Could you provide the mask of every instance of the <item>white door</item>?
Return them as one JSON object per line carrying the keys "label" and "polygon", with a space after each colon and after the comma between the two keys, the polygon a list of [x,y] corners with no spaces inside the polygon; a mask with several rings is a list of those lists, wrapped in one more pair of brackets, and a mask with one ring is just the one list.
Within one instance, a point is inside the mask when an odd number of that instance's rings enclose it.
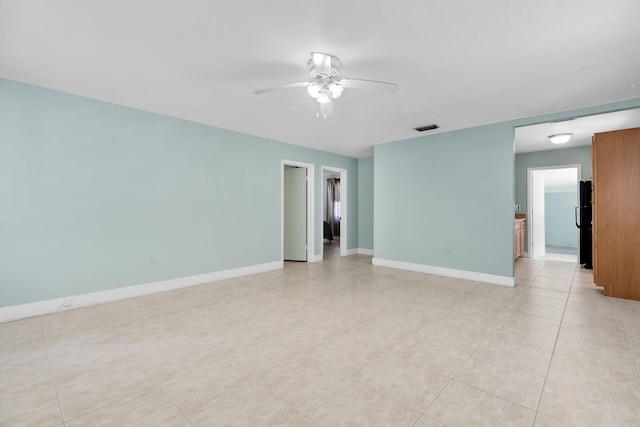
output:
{"label": "white door", "polygon": [[531,246],[533,258],[545,255],[545,192],[544,171],[540,170],[538,171],[534,170],[531,175],[532,207],[532,225],[531,223],[532,231],[531,235],[532,239]]}
{"label": "white door", "polygon": [[306,208],[307,202],[307,169],[300,167],[284,167],[284,246],[283,250],[284,254],[284,260],[293,261],[307,261],[307,212]]}

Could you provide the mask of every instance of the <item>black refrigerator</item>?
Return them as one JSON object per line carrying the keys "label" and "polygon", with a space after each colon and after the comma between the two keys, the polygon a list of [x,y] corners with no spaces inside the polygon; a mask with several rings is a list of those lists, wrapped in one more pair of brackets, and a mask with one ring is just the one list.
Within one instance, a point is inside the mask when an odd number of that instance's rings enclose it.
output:
{"label": "black refrigerator", "polygon": [[575,213],[576,225],[579,230],[579,262],[584,268],[593,269],[592,260],[592,181],[580,181],[579,194],[579,202],[580,206],[576,207]]}

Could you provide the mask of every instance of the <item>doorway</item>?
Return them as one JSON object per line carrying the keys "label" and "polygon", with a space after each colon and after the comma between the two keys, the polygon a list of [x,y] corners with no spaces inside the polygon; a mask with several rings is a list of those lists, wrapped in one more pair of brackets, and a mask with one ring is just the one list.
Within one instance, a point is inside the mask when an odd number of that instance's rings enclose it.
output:
{"label": "doorway", "polygon": [[325,246],[339,244],[339,252],[340,256],[347,256],[348,219],[347,212],[348,183],[347,170],[328,166],[322,166],[321,171],[323,180],[322,211],[322,219],[323,241],[321,258],[324,259]]}
{"label": "doorway", "polygon": [[579,233],[575,223],[575,208],[579,202],[578,195],[581,172],[581,165],[562,165],[527,169],[528,219],[528,228],[527,245],[529,257],[552,260],[577,262],[577,257]]}
{"label": "doorway", "polygon": [[290,160],[281,160],[281,261],[314,261],[313,201],[314,165]]}

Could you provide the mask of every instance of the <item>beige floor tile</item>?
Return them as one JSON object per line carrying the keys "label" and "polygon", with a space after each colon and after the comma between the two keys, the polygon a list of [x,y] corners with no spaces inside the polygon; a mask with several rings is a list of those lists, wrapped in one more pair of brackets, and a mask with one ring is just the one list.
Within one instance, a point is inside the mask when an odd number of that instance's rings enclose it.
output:
{"label": "beige floor tile", "polygon": [[572,292],[569,298],[569,302],[582,304],[590,306],[599,307],[603,306],[620,309],[621,305],[620,300],[616,298],[606,297],[601,289],[597,288],[588,289],[583,287],[578,293],[574,282],[572,286]]}
{"label": "beige floor tile", "polygon": [[551,417],[537,412],[535,421],[533,427],[573,427],[575,424],[569,424],[556,418]]}
{"label": "beige floor tile", "polygon": [[536,287],[530,287],[525,291],[524,295],[532,295],[539,296],[556,299],[567,302],[569,296],[569,292],[552,290]]}
{"label": "beige floor tile", "polygon": [[517,304],[510,308],[508,315],[515,313],[524,313],[545,318],[560,321],[563,317],[564,309],[550,307],[543,305],[536,304],[530,301],[526,301],[521,304]]}
{"label": "beige floor tile", "polygon": [[559,420],[569,425],[586,425],[637,426],[640,419],[640,377],[623,373],[616,370],[606,368],[607,364],[589,363],[578,362],[571,358],[554,356],[542,397],[539,409],[539,413]]}
{"label": "beige floor tile", "polygon": [[42,329],[46,340],[54,340],[63,336],[83,332],[88,332],[92,333],[98,330],[101,331],[110,328],[103,322],[105,321],[96,307],[85,307],[44,316],[41,319]]}
{"label": "beige floor tile", "polygon": [[562,300],[558,298],[546,297],[548,296],[535,295],[530,293],[526,293],[520,297],[515,304],[514,307],[519,308],[525,308],[529,306],[539,306],[561,310],[565,309],[566,300]]}
{"label": "beige floor tile", "polygon": [[444,427],[444,425],[430,418],[425,415],[423,415],[414,426],[415,427]]}
{"label": "beige floor tile", "polygon": [[422,412],[428,407],[449,382],[450,378],[417,366],[398,358],[391,357],[378,365],[368,370],[360,377],[358,381],[396,400],[402,404]]}
{"label": "beige floor tile", "polygon": [[395,322],[387,317],[383,319],[370,322],[365,326],[346,335],[346,339],[350,339],[360,343],[368,347],[387,353],[396,353],[409,346],[411,346],[415,339],[416,326]]}
{"label": "beige floor tile", "polygon": [[62,418],[54,385],[49,371],[35,377],[21,378],[15,375],[3,377],[0,381],[0,425],[5,426],[27,425],[48,426],[57,426],[62,425]]}
{"label": "beige floor tile", "polygon": [[534,420],[535,412],[521,406],[453,380],[424,414],[429,417],[450,427],[461,426],[532,426]]}
{"label": "beige floor tile", "polygon": [[262,339],[248,344],[231,353],[227,358],[236,368],[240,372],[248,376],[254,377],[265,374],[269,370],[276,364],[290,359],[299,353],[294,349],[287,346],[283,346],[280,342],[269,337],[265,337]]}
{"label": "beige floor tile", "polygon": [[640,359],[640,330],[634,330],[636,329],[633,330],[628,332],[631,347],[635,357],[637,366]]}
{"label": "beige floor tile", "polygon": [[606,321],[610,319],[622,319],[622,314],[619,307],[615,304],[609,304],[605,302],[599,303],[595,303],[595,301],[587,301],[583,300],[578,302],[573,299],[568,301],[566,308],[565,314],[576,315],[580,314],[603,321]]}
{"label": "beige floor tile", "polygon": [[152,379],[134,357],[130,354],[114,358],[110,358],[106,362],[95,358],[95,365],[78,368],[70,367],[54,371],[56,384],[62,410],[65,420],[72,419],[117,400],[132,394],[149,388],[155,384]]}
{"label": "beige floor tile", "polygon": [[34,317],[10,322],[0,323],[0,357],[6,353],[4,352],[10,352],[10,347],[17,344],[35,340],[43,341],[42,331],[39,317]]}
{"label": "beige floor tile", "polygon": [[41,338],[18,342],[14,344],[8,343],[3,346],[0,350],[0,384],[13,379],[26,380],[32,378],[36,379],[45,376],[51,377],[51,371],[44,341]]}
{"label": "beige floor tile", "polygon": [[48,358],[44,342],[39,318],[33,318],[8,323],[0,324],[0,425],[47,425],[56,426],[62,424],[62,419]]}
{"label": "beige floor tile", "polygon": [[531,282],[530,287],[546,289],[555,291],[570,292],[572,280],[568,280],[542,277],[539,276]]}
{"label": "beige floor tile", "polygon": [[573,280],[575,273],[575,268],[562,268],[554,267],[556,268],[544,267],[537,277],[543,277],[556,278],[566,280]]}
{"label": "beige floor tile", "polygon": [[529,348],[540,351],[550,353],[554,350],[557,337],[557,332],[551,329],[521,328],[509,325],[505,325],[496,328],[487,338],[483,344],[498,347],[508,347],[516,349],[525,348]]}
{"label": "beige floor tile", "polygon": [[199,412],[188,416],[194,426],[234,426],[238,425],[255,426],[309,426],[313,425],[304,415],[289,405],[277,396],[260,385],[256,385],[248,390],[232,396],[226,397],[212,406],[204,408]]}
{"label": "beige floor tile", "polygon": [[513,327],[527,329],[537,329],[557,332],[560,327],[561,321],[557,319],[551,319],[533,315],[521,311],[513,310],[504,316],[496,327],[496,329],[500,329],[502,327]]}
{"label": "beige floor tile", "polygon": [[561,328],[558,338],[554,355],[571,359],[577,362],[595,364],[601,364],[613,367],[618,371],[633,374],[638,374],[630,342],[624,328],[620,329],[606,328],[606,324],[591,328],[585,328],[584,326],[565,323]]}
{"label": "beige floor tile", "polygon": [[298,355],[290,359],[277,364],[265,374],[257,377],[257,381],[304,414],[308,415],[338,393],[345,389],[352,383],[353,379],[334,370],[331,366],[304,355]]}
{"label": "beige floor tile", "polygon": [[612,334],[617,336],[625,333],[625,323],[624,319],[616,319],[610,318],[605,320],[588,314],[588,312],[572,310],[574,311],[565,311],[562,321],[564,326],[567,328],[576,328],[581,331],[586,331],[599,334],[607,335]]}
{"label": "beige floor tile", "polygon": [[357,382],[334,397],[310,415],[310,419],[322,426],[412,426],[417,421],[421,414],[413,409],[402,405],[398,402],[363,384]]}
{"label": "beige floor tile", "polygon": [[91,335],[79,334],[68,335],[51,341],[47,341],[47,348],[52,367],[56,371],[68,369],[77,369],[81,370],[96,366],[98,364],[112,364],[124,358],[132,357],[130,352],[124,343],[118,337],[111,333],[107,335],[98,334],[94,335],[89,332],[87,333]]}
{"label": "beige floor tile", "polygon": [[341,337],[336,339],[322,342],[320,342],[310,351],[307,354],[313,358],[330,366],[340,374],[354,379],[360,376],[365,370],[378,364],[384,360],[388,355],[380,351],[355,341]]}
{"label": "beige floor tile", "polygon": [[102,407],[65,423],[65,427],[98,426],[130,426],[134,425],[163,426],[191,426],[188,421],[162,391],[158,386],[127,397]]}
{"label": "beige floor tile", "polygon": [[468,359],[478,345],[460,342],[455,338],[448,337],[446,334],[430,338],[426,337],[421,337],[408,349],[402,350],[394,355],[431,372],[435,372],[451,378],[463,365]]}
{"label": "beige floor tile", "polygon": [[456,380],[533,410],[537,408],[552,354],[551,352],[545,352],[529,347],[496,346],[491,343],[485,342],[456,375]]}
{"label": "beige floor tile", "polygon": [[237,369],[231,361],[224,359],[219,359],[209,352],[210,358],[203,354],[195,355],[188,361],[174,365],[172,370],[164,370],[162,377],[155,377],[159,384],[187,417],[196,414],[213,405],[222,399],[234,396],[256,385],[249,377]]}
{"label": "beige floor tile", "polygon": [[433,347],[437,348],[457,350],[463,352],[473,352],[486,338],[497,325],[503,316],[492,316],[484,317],[477,314],[461,314],[457,317],[448,317],[437,323],[417,331],[420,333],[417,337],[422,342],[429,341]]}
{"label": "beige floor tile", "polygon": [[600,294],[604,293],[602,288],[595,285],[592,280],[576,280],[574,279],[572,283],[572,288],[573,292],[587,292],[591,291],[596,292]]}

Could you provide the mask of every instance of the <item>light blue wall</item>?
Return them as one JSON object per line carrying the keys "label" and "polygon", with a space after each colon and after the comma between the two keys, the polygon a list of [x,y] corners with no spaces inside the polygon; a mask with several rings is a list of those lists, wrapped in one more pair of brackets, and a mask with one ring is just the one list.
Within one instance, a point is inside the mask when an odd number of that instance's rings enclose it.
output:
{"label": "light blue wall", "polygon": [[374,157],[367,157],[358,159],[358,210],[359,214],[358,221],[358,247],[364,249],[373,249],[373,227],[374,229],[373,221],[374,203],[373,199],[374,189]]}
{"label": "light blue wall", "polygon": [[625,101],[533,117],[417,138],[376,146],[374,152],[374,234],[375,256],[384,259],[512,277],[514,272],[513,249],[513,205],[516,199],[513,141],[515,127],[640,107],[640,97]]}
{"label": "light blue wall", "polygon": [[567,191],[555,191],[545,192],[545,241],[546,245],[565,247],[577,248],[577,228],[575,225],[574,209],[577,204],[577,191],[575,188]]}
{"label": "light blue wall", "polygon": [[[320,254],[322,242],[321,185],[320,165],[347,168],[349,175],[348,248],[358,247],[358,159],[300,147],[96,101],[0,79],[0,307],[32,302],[278,261],[281,256],[281,158],[315,164],[315,254]],[[148,264],[153,256],[160,261],[156,264]]]}
{"label": "light blue wall", "polygon": [[591,146],[580,147],[516,154],[515,157],[515,204],[520,204],[521,208],[518,212],[526,214],[528,205],[527,200],[527,169],[551,166],[558,166],[574,164],[581,164],[581,180],[591,180]]}
{"label": "light blue wall", "polygon": [[[374,237],[376,258],[512,277],[513,273],[513,127],[502,124],[472,128],[376,146],[374,157],[375,188],[374,193]],[[512,233],[503,232],[510,228]]]}

